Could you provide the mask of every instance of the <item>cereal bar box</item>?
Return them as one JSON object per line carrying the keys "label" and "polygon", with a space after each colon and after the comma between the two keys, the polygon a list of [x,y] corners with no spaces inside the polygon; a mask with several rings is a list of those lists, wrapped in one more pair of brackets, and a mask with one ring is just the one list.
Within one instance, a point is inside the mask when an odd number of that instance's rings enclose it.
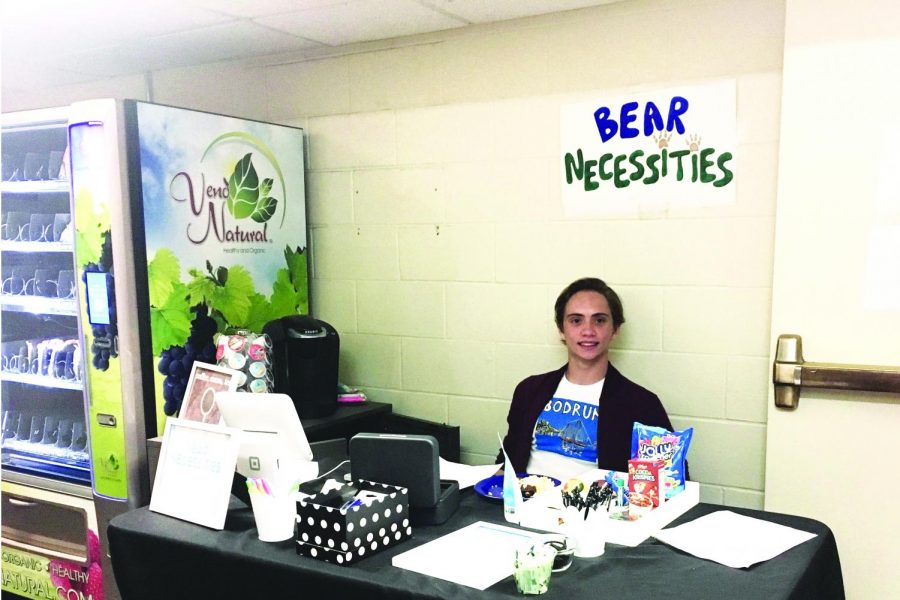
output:
{"label": "cereal bar box", "polygon": [[629,503],[635,508],[643,508],[658,507],[665,498],[665,461],[650,459],[632,459],[628,461],[629,484]]}

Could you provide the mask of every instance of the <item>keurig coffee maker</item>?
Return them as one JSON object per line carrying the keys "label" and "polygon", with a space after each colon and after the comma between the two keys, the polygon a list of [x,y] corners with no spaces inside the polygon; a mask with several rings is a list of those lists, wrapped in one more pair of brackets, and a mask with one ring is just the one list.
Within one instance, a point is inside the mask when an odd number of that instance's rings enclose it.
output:
{"label": "keurig coffee maker", "polygon": [[301,418],[318,418],[330,415],[337,409],[337,396],[339,349],[339,336],[331,325],[307,315],[292,315],[267,323],[263,330],[273,341],[272,355],[275,392],[290,395]]}

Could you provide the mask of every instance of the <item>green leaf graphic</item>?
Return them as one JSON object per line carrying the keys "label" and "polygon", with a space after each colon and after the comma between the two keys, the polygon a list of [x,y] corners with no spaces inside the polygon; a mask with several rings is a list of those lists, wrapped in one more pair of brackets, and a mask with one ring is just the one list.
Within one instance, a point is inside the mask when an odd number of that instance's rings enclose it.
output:
{"label": "green leaf graphic", "polygon": [[252,220],[258,223],[264,223],[269,220],[273,216],[277,206],[277,199],[270,197],[265,197],[260,200],[252,214],[250,215]]}
{"label": "green leaf graphic", "polygon": [[[229,142],[238,139],[256,148],[270,163],[278,176],[285,202],[287,199],[287,191],[285,187],[284,176],[276,156],[272,152],[261,140],[252,135],[245,132],[225,132],[211,142],[204,152],[201,161],[205,158],[208,152],[214,147],[221,143]],[[283,206],[281,224],[283,227],[287,211],[288,206],[286,202]]]}
{"label": "green leaf graphic", "polygon": [[175,286],[180,283],[180,263],[172,251],[166,248],[159,249],[155,256],[148,266],[148,281],[150,301],[151,306],[159,307],[165,303],[171,294]]}
{"label": "green leaf graphic", "polygon": [[187,287],[182,284],[177,284],[162,306],[152,307],[150,311],[153,348],[153,354],[158,357],[164,349],[174,345],[182,345],[189,335],[191,322],[190,307],[187,297],[188,293]]}
{"label": "green leaf graphic", "polygon": [[100,213],[95,212],[96,205],[93,200],[93,196],[89,189],[82,188],[76,193],[74,201],[76,213],[75,218],[76,240],[75,244],[77,265],[83,266],[89,263],[98,263],[103,245],[105,231],[109,228],[110,217],[107,204],[102,205]]}
{"label": "green leaf graphic", "polygon": [[260,186],[260,191],[259,193],[262,198],[268,196],[271,191],[273,184],[273,178],[264,178]]}
{"label": "green leaf graphic", "polygon": [[246,325],[249,330],[259,332],[272,318],[272,310],[268,301],[262,294],[256,293],[250,298],[251,302],[248,318]]}
{"label": "green leaf graphic", "polygon": [[252,153],[248,153],[238,162],[228,182],[228,194],[227,206],[232,215],[237,219],[243,219],[251,215],[256,207],[259,196],[259,183],[258,176],[251,160]]}
{"label": "green leaf graphic", "polygon": [[237,265],[228,269],[228,276],[224,286],[216,288],[215,294],[210,306],[220,312],[232,326],[246,326],[251,304],[250,297],[255,293],[253,281],[249,273],[244,267]]}
{"label": "green leaf graphic", "polygon": [[273,285],[273,291],[270,299],[271,305],[271,318],[273,319],[292,314],[304,314],[308,312],[307,257],[303,249],[292,250],[288,245],[284,252],[287,268],[280,269],[276,274],[276,279]]}
{"label": "green leaf graphic", "polygon": [[304,249],[297,248],[296,250],[293,250],[287,245],[284,252],[286,263],[290,272],[290,280],[296,285],[300,282],[305,282],[307,278],[307,258]]}
{"label": "green leaf graphic", "polygon": [[278,270],[275,281],[273,285],[273,292],[271,298],[271,311],[274,318],[278,318],[288,315],[297,314],[298,295],[296,290],[291,282],[288,269],[284,268]]}
{"label": "green leaf graphic", "polygon": [[209,277],[196,270],[192,269],[189,272],[191,279],[187,285],[188,299],[189,305],[192,306],[203,303],[209,305],[216,292],[217,287],[217,283]]}

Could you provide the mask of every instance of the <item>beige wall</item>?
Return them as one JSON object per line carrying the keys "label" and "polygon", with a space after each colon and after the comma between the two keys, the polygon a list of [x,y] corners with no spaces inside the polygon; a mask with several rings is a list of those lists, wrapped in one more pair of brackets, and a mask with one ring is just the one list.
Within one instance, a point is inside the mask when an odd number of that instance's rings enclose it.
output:
{"label": "beige wall", "polygon": [[[627,318],[612,359],[626,375],[659,393],[677,427],[696,427],[690,458],[693,477],[702,482],[702,500],[762,508],[773,236],[785,4],[781,0],[639,1],[356,47],[342,54],[265,66],[215,65],[152,74],[152,100],[302,126],[307,129],[314,313],[339,328],[342,344],[341,380],[364,387],[372,399],[390,401],[397,412],[461,425],[464,461],[475,463],[493,460],[514,384],[527,375],[559,366],[566,360],[552,322],[552,301],[565,283],[584,274],[603,277],[623,295]],[[736,204],[712,209],[673,209],[620,219],[565,219],[560,196],[559,105],[574,98],[722,79],[737,81]],[[89,86],[34,92],[30,97],[4,98],[4,109],[62,104],[80,97],[112,95],[146,98],[148,82],[138,77]]]}

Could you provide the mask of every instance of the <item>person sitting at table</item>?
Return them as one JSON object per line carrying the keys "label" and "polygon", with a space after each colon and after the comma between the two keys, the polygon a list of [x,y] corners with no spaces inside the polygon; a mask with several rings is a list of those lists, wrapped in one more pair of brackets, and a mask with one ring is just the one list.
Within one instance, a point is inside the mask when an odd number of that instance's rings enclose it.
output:
{"label": "person sitting at table", "polygon": [[[555,321],[568,353],[567,364],[556,370],[526,378],[515,388],[507,419],[509,430],[502,443],[516,472],[547,475],[564,481],[592,468],[626,471],[631,452],[633,422],[673,429],[660,399],[655,394],[626,378],[609,362],[608,347],[625,321],[622,303],[615,291],[599,278],[582,278],[571,283],[560,293],[555,304]],[[503,464],[502,450],[496,459]]]}

